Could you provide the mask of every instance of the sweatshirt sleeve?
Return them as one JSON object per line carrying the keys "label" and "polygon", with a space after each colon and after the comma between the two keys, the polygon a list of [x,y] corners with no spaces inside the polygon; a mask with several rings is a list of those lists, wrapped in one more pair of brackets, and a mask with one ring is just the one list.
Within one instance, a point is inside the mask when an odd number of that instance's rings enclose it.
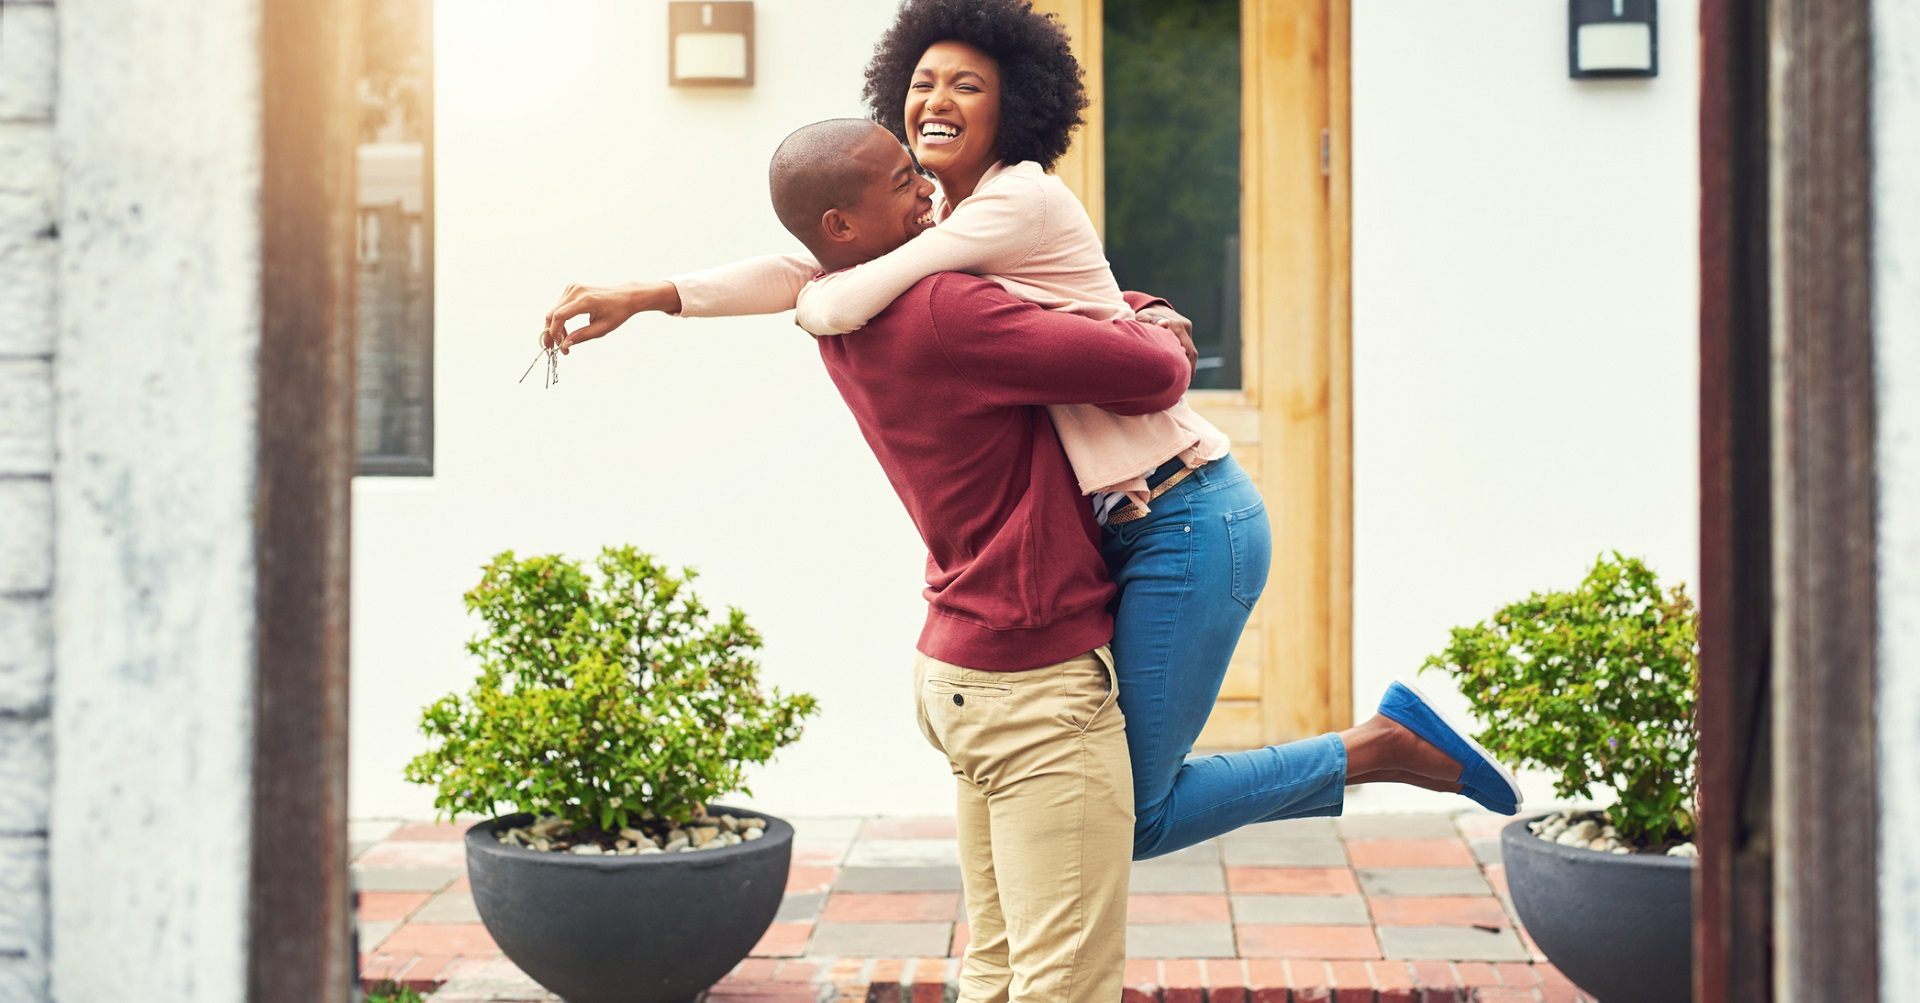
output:
{"label": "sweatshirt sleeve", "polygon": [[976,274],[1011,274],[1017,272],[1039,246],[1045,230],[1047,203],[1044,187],[1031,179],[1005,174],[956,205],[946,219],[887,254],[866,263],[826,275],[806,285],[799,295],[795,322],[815,335],[838,335],[859,329],[920,280],[941,272],[955,271]]}
{"label": "sweatshirt sleeve", "polygon": [[1124,291],[1122,295],[1128,307],[1136,313],[1152,307],[1164,307],[1168,309],[1175,309],[1170,302],[1161,297],[1137,291]]}
{"label": "sweatshirt sleeve", "polygon": [[679,315],[686,317],[719,317],[774,313],[793,308],[801,289],[821,268],[809,254],[754,257],[703,270],[676,275],[669,279],[679,292],[682,308]]}
{"label": "sweatshirt sleeve", "polygon": [[945,274],[936,279],[928,297],[933,333],[952,365],[988,402],[997,406],[1091,404],[1121,415],[1153,414],[1173,407],[1187,388],[1191,373],[1184,353],[1173,335],[1160,327],[1131,321],[1097,321],[1022,301],[987,279]]}

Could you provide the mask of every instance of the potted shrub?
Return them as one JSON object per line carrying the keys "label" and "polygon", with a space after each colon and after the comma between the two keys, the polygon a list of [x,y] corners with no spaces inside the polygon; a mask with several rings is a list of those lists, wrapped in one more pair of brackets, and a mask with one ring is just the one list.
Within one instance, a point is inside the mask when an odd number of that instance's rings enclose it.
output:
{"label": "potted shrub", "polygon": [[539,983],[573,1003],[660,1003],[691,998],[730,971],[765,933],[780,905],[790,864],[792,829],[781,820],[712,803],[725,792],[744,791],[744,770],[799,737],[802,720],[816,709],[812,696],[761,692],[753,653],[761,641],[738,609],[713,617],[688,587],[693,571],[675,575],[648,554],[621,546],[601,551],[596,575],[561,557],[497,555],[464,600],[485,626],[467,645],[480,662],[479,677],[465,694],[450,694],[425,709],[421,723],[430,747],[405,768],[408,780],[436,787],[436,810],[451,815],[508,813],[475,825],[465,834],[468,871],[479,916],[506,956]]}
{"label": "potted shrub", "polygon": [[1605,784],[1617,793],[1617,802],[1602,812],[1565,812],[1516,820],[1502,830],[1502,853],[1515,910],[1536,944],[1565,975],[1604,1003],[1685,1001],[1691,998],[1692,888],[1696,736],[1694,718],[1696,682],[1695,611],[1682,586],[1664,590],[1644,562],[1617,554],[1599,559],[1577,589],[1529,596],[1496,612],[1490,621],[1452,631],[1451,643],[1422,667],[1448,671],[1486,728],[1475,738],[1504,761],[1551,771],[1561,799],[1592,799],[1594,784]]}

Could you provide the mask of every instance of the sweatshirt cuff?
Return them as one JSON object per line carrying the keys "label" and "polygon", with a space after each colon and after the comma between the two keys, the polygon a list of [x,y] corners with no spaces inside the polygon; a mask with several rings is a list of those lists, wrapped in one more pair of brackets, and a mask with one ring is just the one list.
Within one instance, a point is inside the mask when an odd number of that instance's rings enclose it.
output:
{"label": "sweatshirt cuff", "polygon": [[1137,291],[1124,291],[1123,296],[1129,308],[1137,313],[1151,307],[1157,306],[1164,307],[1170,310],[1174,309],[1173,305],[1164,298]]}

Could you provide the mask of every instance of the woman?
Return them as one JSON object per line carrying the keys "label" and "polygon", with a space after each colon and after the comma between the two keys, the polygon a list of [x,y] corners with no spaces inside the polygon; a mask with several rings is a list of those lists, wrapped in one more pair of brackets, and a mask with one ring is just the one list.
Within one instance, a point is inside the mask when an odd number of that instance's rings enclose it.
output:
{"label": "woman", "polygon": [[[1465,794],[1494,811],[1513,814],[1520,796],[1509,775],[1480,750],[1450,743],[1451,755],[1420,739],[1432,711],[1405,690],[1390,694],[1398,703],[1356,728],[1283,745],[1193,759],[1187,758],[1214,705],[1235,646],[1266,581],[1272,545],[1263,501],[1219,431],[1183,403],[1159,415],[1125,419],[1086,406],[1052,410],[1063,445],[1103,527],[1102,544],[1118,592],[1112,645],[1133,770],[1136,860],[1171,852],[1253,822],[1339,813],[1346,783],[1397,782]],[[797,321],[820,336],[855,331],[908,287],[936,271],[965,271],[991,276],[1021,298],[1103,320],[1131,316],[1082,206],[1048,170],[1064,154],[1087,101],[1077,65],[1059,26],[1021,0],[909,0],[880,41],[867,70],[865,96],[876,120],[900,138],[941,185],[935,227],[873,262],[816,279],[818,264],[802,256],[767,257],[620,289],[570,288],[542,337],[563,348],[607,334],[641,309],[710,317],[797,309]],[[1405,742],[1412,771],[1348,776],[1345,749],[1355,741]],[[1186,332],[1188,322],[1163,304],[1140,311],[1139,318]],[[567,337],[564,321],[588,313],[589,324]]]}

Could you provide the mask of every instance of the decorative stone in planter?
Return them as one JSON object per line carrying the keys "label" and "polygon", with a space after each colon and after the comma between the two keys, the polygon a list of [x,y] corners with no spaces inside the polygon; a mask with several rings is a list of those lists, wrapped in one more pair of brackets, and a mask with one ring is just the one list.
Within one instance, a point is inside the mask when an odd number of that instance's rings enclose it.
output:
{"label": "decorative stone in planter", "polygon": [[1691,998],[1692,882],[1695,858],[1646,853],[1617,853],[1550,842],[1529,831],[1529,824],[1546,817],[1538,815],[1517,820],[1501,830],[1502,856],[1515,911],[1534,943],[1563,974],[1602,1003],[1687,1003]]}
{"label": "decorative stone in planter", "polygon": [[542,852],[500,842],[499,832],[532,823],[532,815],[509,815],[473,826],[465,836],[468,870],[475,904],[483,923],[504,954],[526,974],[570,1003],[673,1003],[690,999],[712,985],[746,957],[771,924],[783,897],[791,859],[793,828],[779,818],[713,805],[709,813],[765,819],[764,836],[717,849],[637,855]]}

